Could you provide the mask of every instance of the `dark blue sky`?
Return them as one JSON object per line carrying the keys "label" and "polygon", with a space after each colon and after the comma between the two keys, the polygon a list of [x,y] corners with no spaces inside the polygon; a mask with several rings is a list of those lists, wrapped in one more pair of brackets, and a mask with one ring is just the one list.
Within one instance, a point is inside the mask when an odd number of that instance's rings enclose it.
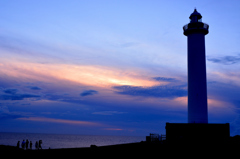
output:
{"label": "dark blue sky", "polygon": [[165,134],[165,122],[187,122],[187,39],[183,34],[182,27],[189,22],[189,16],[195,8],[203,15],[203,22],[210,24],[209,33],[206,37],[206,52],[209,123],[230,123],[232,135],[240,134],[240,110],[240,83],[240,56],[239,5],[239,1],[205,1],[194,1],[190,0],[178,1],[174,0],[164,1],[158,0],[148,1],[142,0],[122,1],[76,1],[54,0],[50,1],[40,0],[33,1],[27,0],[17,1],[1,2],[0,9],[0,109],[0,132],[29,132],[75,134],[106,135],[139,135],[143,136],[153,133]]}

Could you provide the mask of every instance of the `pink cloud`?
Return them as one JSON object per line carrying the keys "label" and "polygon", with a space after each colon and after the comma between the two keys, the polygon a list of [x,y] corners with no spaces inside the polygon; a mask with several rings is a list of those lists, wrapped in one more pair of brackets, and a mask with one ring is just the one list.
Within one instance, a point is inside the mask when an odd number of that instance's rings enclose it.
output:
{"label": "pink cloud", "polygon": [[25,117],[23,118],[18,118],[18,120],[32,121],[41,122],[48,122],[55,123],[70,124],[76,125],[89,126],[101,126],[102,124],[95,122],[81,121],[77,120],[73,120],[57,119],[53,118],[37,117],[31,117],[27,118]]}
{"label": "pink cloud", "polygon": [[116,128],[105,128],[104,130],[119,131],[122,131],[124,129]]}

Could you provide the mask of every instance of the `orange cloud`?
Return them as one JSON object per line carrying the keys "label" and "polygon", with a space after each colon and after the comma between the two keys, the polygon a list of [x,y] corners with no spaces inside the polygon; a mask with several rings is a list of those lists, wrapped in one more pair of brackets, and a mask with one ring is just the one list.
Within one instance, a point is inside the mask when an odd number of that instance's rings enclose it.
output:
{"label": "orange cloud", "polygon": [[[218,110],[222,109],[223,110],[225,109],[227,111],[233,107],[231,103],[230,105],[230,103],[215,99],[208,98],[208,109],[210,112],[214,112],[214,110]],[[187,96],[185,97],[179,97],[174,99],[173,102],[174,107],[179,107],[186,108],[188,105],[188,100]]]}
{"label": "orange cloud", "polygon": [[187,104],[188,102],[188,97],[186,96],[182,97],[178,97],[174,99],[174,103],[175,102],[179,103],[179,105],[185,106],[189,105]]}
{"label": "orange cloud", "polygon": [[232,116],[233,118],[237,115],[236,114],[235,110],[234,105],[231,104],[231,103],[219,100],[212,99],[208,99],[208,111],[210,115],[220,116],[221,117],[228,116]]}
{"label": "orange cloud", "polygon": [[85,85],[101,87],[106,87],[116,85],[127,85],[148,87],[162,84],[166,84],[169,82],[162,82],[156,81],[148,77],[141,76],[139,72],[129,70],[127,71],[123,71],[119,69],[94,65],[92,66],[81,65],[65,64],[45,64],[25,62],[16,62],[12,61],[7,63],[5,62],[0,64],[0,73],[17,78],[25,78],[35,80],[45,81],[48,82],[56,80],[64,80],[79,83]]}
{"label": "orange cloud", "polygon": [[71,124],[77,125],[90,126],[101,126],[102,124],[94,122],[80,121],[76,120],[72,120],[58,119],[51,118],[39,117],[31,117],[27,118],[25,117],[23,118],[18,118],[18,120],[34,121],[41,122],[47,122],[56,123]]}
{"label": "orange cloud", "polygon": [[213,111],[215,110],[213,109],[226,109],[233,108],[233,105],[230,103],[219,100],[212,99],[208,99],[208,108]]}

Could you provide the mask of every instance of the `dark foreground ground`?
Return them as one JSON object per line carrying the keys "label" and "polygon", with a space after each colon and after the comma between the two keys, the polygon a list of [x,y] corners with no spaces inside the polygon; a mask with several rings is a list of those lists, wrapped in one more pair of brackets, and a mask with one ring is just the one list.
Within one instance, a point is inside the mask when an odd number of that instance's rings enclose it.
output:
{"label": "dark foreground ground", "polygon": [[139,143],[121,144],[119,145],[101,146],[98,147],[93,145],[89,147],[83,148],[50,149],[38,150],[27,150],[17,149],[17,147],[0,145],[0,152],[1,156],[7,155],[8,157],[12,156],[19,157],[24,156],[24,158],[32,158],[36,157],[53,158],[61,157],[76,158],[81,158],[92,157],[90,158],[103,157],[115,158],[122,157],[128,158],[149,157],[158,158],[162,157],[166,158],[167,157],[192,157],[190,158],[197,157],[224,157],[239,156],[240,152],[240,144],[235,142],[221,143],[222,142],[212,143],[203,143],[205,142],[197,143],[177,143],[171,144],[156,142],[158,143],[140,142]]}

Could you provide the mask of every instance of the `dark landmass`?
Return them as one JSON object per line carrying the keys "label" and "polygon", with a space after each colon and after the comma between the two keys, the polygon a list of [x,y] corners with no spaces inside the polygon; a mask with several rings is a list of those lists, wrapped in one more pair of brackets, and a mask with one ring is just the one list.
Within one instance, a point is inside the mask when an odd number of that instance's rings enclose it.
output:
{"label": "dark landmass", "polygon": [[212,157],[210,156],[217,157],[229,157],[234,155],[238,155],[240,151],[240,140],[231,139],[231,141],[225,142],[220,141],[215,143],[209,142],[204,142],[195,143],[191,142],[170,144],[161,142],[143,142],[124,144],[104,146],[99,146],[91,145],[90,147],[80,148],[70,148],[54,149],[32,150],[28,150],[18,149],[17,147],[0,145],[0,152],[2,155],[16,155],[19,157],[23,156],[28,157],[45,157],[49,158],[64,157],[64,156],[77,158],[96,157],[109,157],[113,158],[120,157],[124,157],[128,158],[133,157],[142,157],[147,156],[156,158],[157,156],[174,157],[202,157],[207,156]]}

